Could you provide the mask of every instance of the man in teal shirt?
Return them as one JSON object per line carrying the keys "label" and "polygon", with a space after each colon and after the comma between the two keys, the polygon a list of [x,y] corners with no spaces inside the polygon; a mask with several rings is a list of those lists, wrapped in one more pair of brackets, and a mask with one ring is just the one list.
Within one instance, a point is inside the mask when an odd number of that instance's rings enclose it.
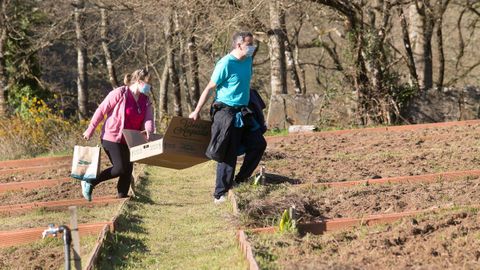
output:
{"label": "man in teal shirt", "polygon": [[255,46],[253,46],[253,35],[248,32],[238,32],[233,35],[232,42],[232,51],[221,59],[216,65],[212,75],[210,81],[200,96],[196,109],[191,113],[189,117],[195,120],[199,118],[200,110],[214,91],[216,95],[214,103],[218,109],[213,116],[212,135],[216,132],[223,131],[227,138],[228,146],[225,151],[225,155],[218,161],[216,176],[216,185],[214,195],[214,203],[220,203],[225,201],[227,192],[234,185],[234,176],[237,158],[237,153],[240,146],[245,147],[245,157],[241,168],[235,179],[236,182],[241,182],[250,177],[260,161],[266,146],[266,142],[260,129],[253,130],[249,125],[243,125],[246,119],[238,119],[241,114],[248,105],[250,100],[250,84],[252,73],[253,54],[255,50]]}

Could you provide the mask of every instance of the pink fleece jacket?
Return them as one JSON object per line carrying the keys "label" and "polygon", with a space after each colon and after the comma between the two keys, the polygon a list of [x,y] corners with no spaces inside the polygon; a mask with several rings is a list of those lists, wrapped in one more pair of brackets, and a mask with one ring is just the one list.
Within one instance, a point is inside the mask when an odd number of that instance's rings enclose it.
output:
{"label": "pink fleece jacket", "polygon": [[[125,85],[112,90],[98,107],[93,116],[86,131],[82,134],[90,139],[97,125],[103,120],[105,115],[108,115],[102,128],[101,139],[118,143],[122,140],[122,132],[124,127],[125,117],[125,110],[126,96],[128,89]],[[145,118],[143,122],[144,129],[150,132],[154,132],[155,127],[154,126],[152,104],[148,102]]]}

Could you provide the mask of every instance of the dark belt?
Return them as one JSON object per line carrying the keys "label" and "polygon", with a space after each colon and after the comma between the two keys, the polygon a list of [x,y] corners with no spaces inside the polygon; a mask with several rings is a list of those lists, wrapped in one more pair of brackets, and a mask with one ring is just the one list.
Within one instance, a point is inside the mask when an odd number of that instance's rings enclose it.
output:
{"label": "dark belt", "polygon": [[254,112],[247,106],[230,106],[221,102],[214,102],[211,107],[210,112],[211,120],[213,121],[214,116],[216,112],[223,110],[229,111],[230,113],[235,114],[239,112],[241,112],[243,117],[247,119],[253,116]]}

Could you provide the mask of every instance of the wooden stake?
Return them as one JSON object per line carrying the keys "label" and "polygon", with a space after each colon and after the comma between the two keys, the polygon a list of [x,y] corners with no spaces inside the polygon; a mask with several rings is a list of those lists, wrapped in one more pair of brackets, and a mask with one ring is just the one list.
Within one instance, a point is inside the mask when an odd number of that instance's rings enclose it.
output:
{"label": "wooden stake", "polygon": [[73,257],[75,269],[80,270],[82,269],[80,251],[80,243],[78,227],[77,216],[77,207],[75,206],[71,206],[69,207],[70,215],[70,225],[71,233],[73,244]]}

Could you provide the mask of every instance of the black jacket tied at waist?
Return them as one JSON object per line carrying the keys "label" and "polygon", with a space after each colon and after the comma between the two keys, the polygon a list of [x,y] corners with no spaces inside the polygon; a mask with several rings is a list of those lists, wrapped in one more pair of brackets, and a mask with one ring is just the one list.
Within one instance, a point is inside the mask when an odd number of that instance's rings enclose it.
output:
{"label": "black jacket tied at waist", "polygon": [[229,146],[230,144],[230,136],[232,129],[236,127],[236,122],[238,123],[237,115],[240,113],[241,117],[240,121],[243,121],[243,127],[251,130],[260,128],[263,134],[266,130],[262,109],[266,106],[263,101],[255,90],[251,90],[250,95],[250,102],[249,106],[232,107],[220,102],[213,102],[210,113],[212,120],[211,135],[211,139],[205,154],[209,158],[219,162],[223,162]]}

